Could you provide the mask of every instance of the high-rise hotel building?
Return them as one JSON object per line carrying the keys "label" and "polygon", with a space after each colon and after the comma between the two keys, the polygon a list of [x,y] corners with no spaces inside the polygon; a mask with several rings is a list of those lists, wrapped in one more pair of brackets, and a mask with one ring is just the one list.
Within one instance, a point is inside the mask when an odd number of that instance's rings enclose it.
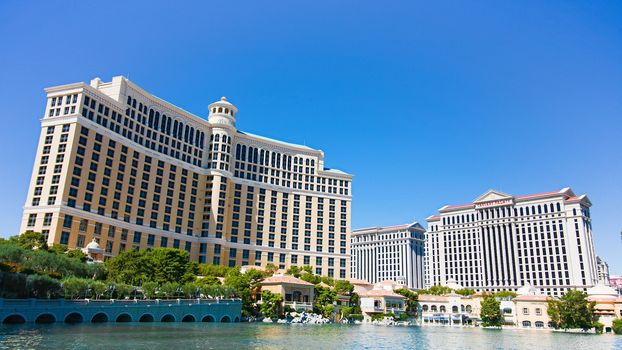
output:
{"label": "high-rise hotel building", "polygon": [[393,280],[411,289],[422,289],[424,284],[424,273],[425,229],[418,222],[410,224],[386,227],[366,228],[353,231],[351,237],[351,274],[353,278],[365,280],[372,283],[377,283],[386,280]]}
{"label": "high-rise hotel building", "polygon": [[188,250],[192,258],[200,262],[229,265],[264,265],[272,263],[284,269],[292,265],[311,265],[318,274],[344,278],[349,276],[349,239],[351,212],[351,175],[324,166],[323,151],[250,134],[236,129],[237,108],[224,98],[209,105],[209,117],[205,120],[148,93],[124,77],[118,76],[108,83],[96,78],[90,84],[76,83],[46,89],[47,100],[36,158],[20,231],[32,230],[46,233],[49,244],[65,244],[71,247],[81,247],[95,239],[109,257],[131,248],[171,247]]}
{"label": "high-rise hotel building", "polygon": [[528,283],[547,294],[558,296],[570,289],[584,290],[597,283],[597,268],[590,214],[591,203],[586,195],[576,196],[571,189],[566,188],[559,191],[523,196],[515,196],[491,190],[481,196],[472,203],[452,206],[445,206],[439,210],[440,215],[428,217],[428,230],[426,234],[426,287],[445,284],[448,279],[454,279],[464,287],[480,291],[515,290]]}

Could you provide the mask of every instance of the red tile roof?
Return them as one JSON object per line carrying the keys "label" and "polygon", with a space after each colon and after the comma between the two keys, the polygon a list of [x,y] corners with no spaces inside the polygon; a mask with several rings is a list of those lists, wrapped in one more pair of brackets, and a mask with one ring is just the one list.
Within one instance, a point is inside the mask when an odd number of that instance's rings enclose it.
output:
{"label": "red tile roof", "polygon": [[546,301],[550,299],[552,299],[553,298],[547,295],[522,295],[515,298],[513,299],[516,301]]}
{"label": "red tile roof", "polygon": [[428,295],[424,294],[420,294],[419,296],[418,294],[418,301],[429,302],[446,302],[448,301],[448,297],[446,296]]}
{"label": "red tile roof", "polygon": [[405,297],[392,291],[381,289],[374,289],[360,294],[361,297],[387,297],[400,298],[405,299]]}
{"label": "red tile roof", "polygon": [[298,285],[313,286],[313,284],[289,275],[275,275],[264,279],[261,283],[262,285],[273,284],[291,284]]}

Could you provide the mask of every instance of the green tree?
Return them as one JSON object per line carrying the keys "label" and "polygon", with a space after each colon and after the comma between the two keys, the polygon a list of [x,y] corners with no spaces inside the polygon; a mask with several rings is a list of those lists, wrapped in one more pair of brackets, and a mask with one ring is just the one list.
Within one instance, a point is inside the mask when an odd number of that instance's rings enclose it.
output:
{"label": "green tree", "polygon": [[117,296],[117,298],[122,299],[123,299],[130,296],[134,289],[134,287],[128,284],[124,283],[119,283],[115,285],[115,292]]}
{"label": "green tree", "polygon": [[27,276],[27,288],[35,298],[46,299],[57,298],[63,295],[63,290],[62,290],[60,282],[57,280],[45,275],[39,275],[36,274]]}
{"label": "green tree", "polygon": [[264,317],[269,318],[274,318],[279,316],[279,310],[283,299],[281,295],[265,290],[261,294],[262,301],[260,305],[260,310]]}
{"label": "green tree", "polygon": [[156,248],[146,252],[141,262],[146,265],[146,271],[145,276],[146,280],[161,283],[171,282],[184,283],[194,281],[198,272],[198,263],[190,261],[190,257],[188,252],[184,250],[169,248]]}
{"label": "green tree", "polygon": [[156,298],[158,285],[156,282],[148,281],[149,282],[144,282],[141,287],[144,296],[149,299],[153,299]]}
{"label": "green tree", "polygon": [[53,244],[53,245],[48,247],[48,251],[52,253],[59,254],[64,254],[68,249],[67,245],[61,244]]}
{"label": "green tree", "polygon": [[500,327],[503,322],[503,317],[500,308],[500,303],[495,297],[489,296],[483,299],[481,303],[481,308],[480,315],[483,325],[487,327]]}
{"label": "green tree", "polygon": [[225,277],[230,271],[239,268],[231,268],[224,265],[201,264],[198,268],[198,274],[202,276]]}
{"label": "green tree", "polygon": [[307,271],[305,271],[305,272],[301,274],[300,279],[313,284],[319,284],[321,281],[322,283],[321,277]]}
{"label": "green tree", "polygon": [[556,327],[567,329],[579,328],[587,330],[593,327],[593,323],[595,319],[594,312],[594,303],[587,302],[587,294],[584,292],[575,290],[571,290],[562,296],[559,301],[549,301],[547,313]]}
{"label": "green tree", "polygon": [[107,284],[101,281],[94,281],[90,283],[90,288],[92,292],[92,293],[95,297],[95,299],[99,299],[100,298],[107,292],[108,288]]}
{"label": "green tree", "polygon": [[318,314],[320,314],[327,318],[332,316],[332,312],[334,311],[334,306],[333,304],[336,300],[336,295],[335,291],[329,288],[321,287],[317,285],[315,287],[315,295],[313,307],[313,311]]}
{"label": "green tree", "polygon": [[612,321],[612,329],[615,334],[622,335],[622,318],[618,318]]}
{"label": "green tree", "polygon": [[221,283],[217,276],[207,276],[203,275],[205,276],[200,276],[200,278],[197,278],[195,282],[199,285],[201,286],[208,285],[220,285]]}
{"label": "green tree", "polygon": [[265,268],[265,275],[268,276],[272,276],[277,270],[278,272],[278,267],[275,265],[271,263],[268,263]]}
{"label": "green tree", "polygon": [[349,304],[352,306],[352,314],[361,314],[362,312],[361,308],[360,307],[360,297],[357,293],[353,292],[350,296]]}
{"label": "green tree", "polygon": [[122,252],[115,257],[106,261],[105,264],[108,275],[110,279],[118,283],[131,284],[137,281],[150,281],[147,277],[148,273],[142,259],[143,257],[143,252],[135,249]]}
{"label": "green tree", "polygon": [[395,292],[406,297],[406,312],[408,315],[415,316],[417,313],[419,303],[418,302],[418,294],[409,290],[405,288],[400,288],[402,289],[397,289]]}
{"label": "green tree", "polygon": [[197,284],[192,282],[188,282],[183,285],[182,288],[183,293],[186,298],[195,298],[199,289],[198,285]]}
{"label": "green tree", "polygon": [[560,301],[558,300],[553,299],[549,299],[547,303],[547,313],[549,317],[551,323],[555,328],[559,328],[560,323],[561,325],[560,305]]}
{"label": "green tree", "polygon": [[352,292],[353,294],[354,289],[354,285],[352,285],[349,281],[345,280],[337,280],[335,281],[334,282],[334,290],[337,294],[342,295],[351,295]]}
{"label": "green tree", "polygon": [[240,270],[231,270],[225,278],[224,285],[230,288],[232,292],[231,297],[239,297],[242,301],[242,312],[245,317],[247,316],[256,314],[257,310],[253,300],[253,295],[259,291],[260,283],[265,275],[260,271],[252,269],[243,274],[238,271]]}
{"label": "green tree", "polygon": [[7,271],[14,270],[16,265],[21,265],[24,258],[28,253],[25,249],[18,245],[13,243],[8,243],[0,245],[0,266],[3,270]]}
{"label": "green tree", "polygon": [[179,285],[178,283],[170,282],[165,282],[160,288],[160,292],[167,298],[174,298],[178,296]]}
{"label": "green tree", "polygon": [[65,298],[70,299],[84,298],[87,296],[87,292],[89,284],[89,280],[84,279],[75,277],[70,277],[62,280],[62,287],[64,291]]}
{"label": "green tree", "polygon": [[29,230],[21,234],[17,238],[17,243],[22,247],[26,249],[41,249],[46,250],[47,248],[45,237],[42,233]]}
{"label": "green tree", "polygon": [[423,290],[419,291],[419,294],[440,295],[443,295],[448,294],[452,292],[452,289],[446,286],[436,285],[431,287],[431,288],[427,290]]}
{"label": "green tree", "polygon": [[517,295],[518,294],[512,291],[499,291],[493,294],[493,296],[497,298],[515,298]]}
{"label": "green tree", "polygon": [[70,258],[75,259],[81,262],[86,262],[88,258],[87,254],[86,254],[79,249],[75,249],[68,251],[66,254],[66,256]]}
{"label": "green tree", "polygon": [[462,288],[454,291],[456,292],[454,293],[464,296],[470,296],[476,293],[475,292],[475,291],[471,289],[467,288]]}
{"label": "green tree", "polygon": [[293,276],[297,278],[299,278],[301,275],[303,271],[301,268],[295,265],[290,266],[286,271],[285,274]]}

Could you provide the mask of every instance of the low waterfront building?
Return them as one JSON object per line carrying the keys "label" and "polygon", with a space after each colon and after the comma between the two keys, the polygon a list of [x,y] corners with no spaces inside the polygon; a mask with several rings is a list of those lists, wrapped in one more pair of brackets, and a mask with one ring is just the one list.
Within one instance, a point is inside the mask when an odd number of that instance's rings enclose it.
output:
{"label": "low waterfront building", "polygon": [[550,328],[551,326],[547,310],[548,310],[548,302],[554,299],[548,295],[520,295],[513,299],[516,306],[515,316],[516,318],[515,324],[521,328]]}
{"label": "low waterfront building", "polygon": [[354,230],[351,235],[351,274],[352,278],[365,280],[374,283],[389,279],[398,282],[411,289],[422,289],[424,272],[423,266],[425,229],[417,222],[410,224],[387,227],[379,227]]}
{"label": "low waterfront building", "polygon": [[595,303],[595,314],[598,318],[598,321],[604,325],[604,331],[609,334],[612,330],[612,321],[617,318],[622,318],[622,297],[620,297],[617,290],[609,286],[603,284],[599,284],[587,290],[588,297],[587,300]]}
{"label": "low waterfront building", "polygon": [[370,320],[374,315],[379,314],[393,313],[397,316],[406,311],[405,302],[405,297],[395,292],[391,289],[386,289],[380,286],[376,286],[371,290],[367,291],[360,294],[360,303],[365,320]]}
{"label": "low waterfront building", "polygon": [[585,195],[577,196],[569,187],[559,191],[523,196],[514,196],[491,189],[469,204],[445,206],[439,209],[439,214],[428,218],[428,230],[426,234],[426,288],[440,284],[452,278],[465,287],[478,291],[494,292],[503,290],[516,291],[524,284],[529,283],[548,295],[558,296],[571,289],[585,290],[596,284],[598,278],[592,231],[590,211],[591,202]]}
{"label": "low waterfront building", "polygon": [[359,295],[362,293],[370,290],[373,289],[373,284],[368,282],[368,281],[360,279],[351,278],[347,280],[354,286],[354,293],[359,294]]}
{"label": "low waterfront building", "polygon": [[283,296],[282,308],[290,307],[296,310],[309,310],[313,309],[314,293],[314,286],[313,284],[289,275],[275,275],[266,278],[260,283],[262,291],[266,290],[279,295]]}
{"label": "low waterfront building", "polygon": [[470,324],[475,321],[479,320],[480,303],[479,298],[470,296],[466,297],[453,293],[446,295],[432,295],[420,294],[418,297],[421,313],[421,317],[423,324],[459,325],[466,324]]}

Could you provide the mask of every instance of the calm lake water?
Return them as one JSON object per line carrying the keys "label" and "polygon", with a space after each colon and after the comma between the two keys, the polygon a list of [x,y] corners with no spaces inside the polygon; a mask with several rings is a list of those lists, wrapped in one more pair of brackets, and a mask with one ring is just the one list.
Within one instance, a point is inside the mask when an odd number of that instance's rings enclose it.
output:
{"label": "calm lake water", "polygon": [[622,349],[622,336],[566,334],[523,330],[490,330],[467,328],[425,327],[390,327],[367,325],[313,325],[245,324],[191,323],[115,324],[109,324],[0,326],[0,349],[161,349],[174,350],[197,349],[243,349],[247,348],[270,349],[401,349],[564,349]]}

